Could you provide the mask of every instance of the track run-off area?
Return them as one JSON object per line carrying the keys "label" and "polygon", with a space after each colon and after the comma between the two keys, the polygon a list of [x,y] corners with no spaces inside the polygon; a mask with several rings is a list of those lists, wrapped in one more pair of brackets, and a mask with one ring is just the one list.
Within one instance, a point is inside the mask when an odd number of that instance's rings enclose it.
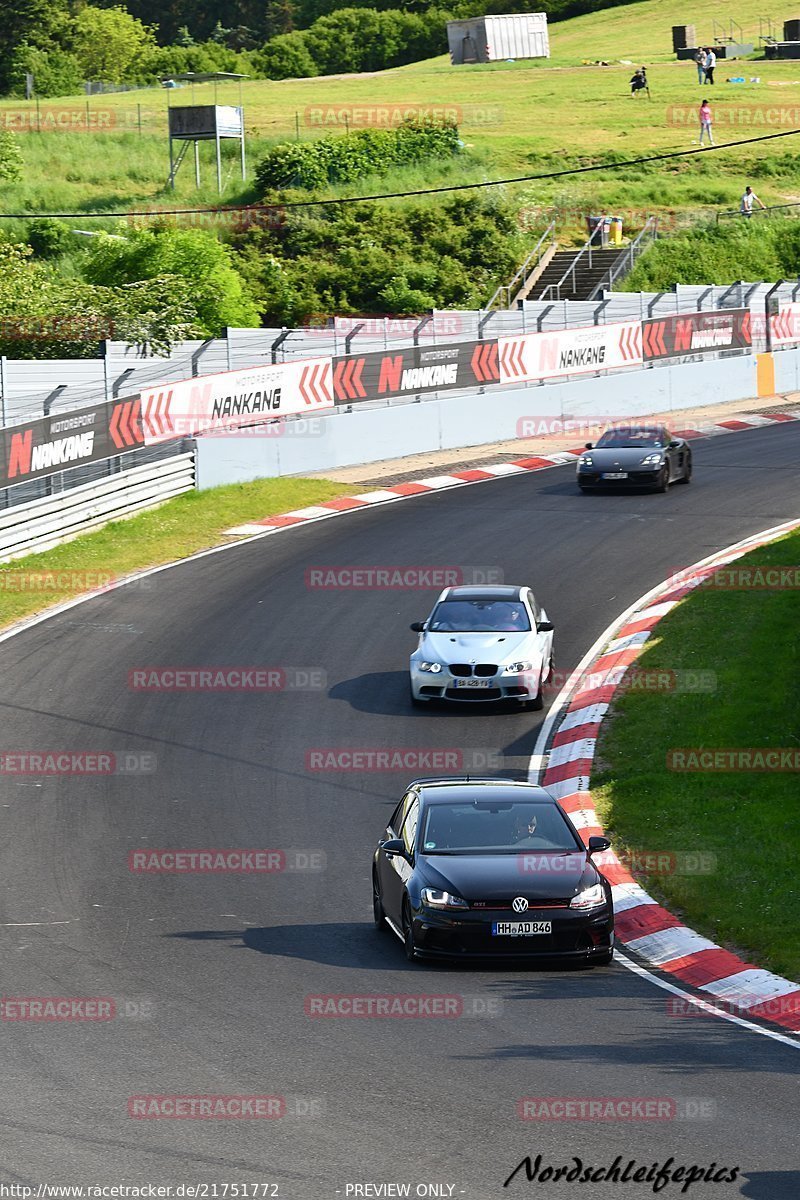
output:
{"label": "track run-off area", "polygon": [[[408,699],[409,622],[426,618],[437,590],[314,587],[313,568],[390,567],[457,568],[531,586],[555,625],[556,667],[570,672],[607,626],[650,587],[722,548],[799,515],[800,423],[789,423],[694,443],[694,481],[660,494],[579,495],[572,465],[427,495],[294,528],[158,571],[0,638],[0,751],[113,753],[117,768],[107,775],[0,776],[3,997],[113,999],[110,1020],[3,1020],[2,1126],[6,1178],[16,1183],[208,1185],[209,1197],[226,1185],[278,1185],[256,1194],[298,1200],[405,1193],[354,1188],[409,1184],[408,1194],[487,1200],[503,1195],[653,1196],[653,1181],[597,1182],[506,1180],[526,1155],[554,1167],[666,1164],[739,1169],[732,1182],[669,1183],[659,1195],[790,1200],[800,1195],[796,1153],[798,1054],[794,1048],[722,1019],[673,1015],[669,993],[623,965],[594,969],[455,967],[406,963],[398,940],[371,927],[371,854],[408,779],[445,770],[318,769],[320,751],[385,750],[449,755],[483,773],[525,778],[545,714],[476,707],[415,711]],[[144,873],[130,868],[134,851],[202,848],[284,851],[283,869],[264,872]],[[132,684],[136,670],[216,666],[274,669],[288,685],[273,691],[146,691]],[[175,1119],[132,1097],[272,1097],[267,1117]],[[420,1016],[321,1016],[321,997],[448,997]],[[624,1102],[598,1116],[582,1103],[599,1097]],[[531,1119],[530,1099],[550,1099],[549,1119]]]}

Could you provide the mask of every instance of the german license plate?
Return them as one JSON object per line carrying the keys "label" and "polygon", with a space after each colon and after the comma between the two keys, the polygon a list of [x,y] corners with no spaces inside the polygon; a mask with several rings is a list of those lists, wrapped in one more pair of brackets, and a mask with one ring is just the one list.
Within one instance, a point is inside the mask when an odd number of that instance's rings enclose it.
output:
{"label": "german license plate", "polygon": [[628,472],[606,472],[602,474],[604,479],[612,480],[627,479],[628,477]]}
{"label": "german license plate", "polygon": [[486,678],[477,678],[472,677],[468,678],[460,678],[456,679],[456,687],[469,688],[488,688],[493,686],[493,680]]}
{"label": "german license plate", "polygon": [[552,934],[552,921],[527,921],[517,922],[503,921],[505,922],[493,922],[492,927],[492,936],[510,936],[514,937]]}

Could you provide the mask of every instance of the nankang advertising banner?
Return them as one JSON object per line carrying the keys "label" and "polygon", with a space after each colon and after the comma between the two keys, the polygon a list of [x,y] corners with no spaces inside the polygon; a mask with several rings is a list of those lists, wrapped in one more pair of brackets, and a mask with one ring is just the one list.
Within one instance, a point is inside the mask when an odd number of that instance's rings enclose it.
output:
{"label": "nankang advertising banner", "polygon": [[0,487],[11,486],[89,463],[109,458],[141,446],[143,439],[138,417],[139,397],[128,397],[117,401],[51,415],[26,423],[0,429]]}
{"label": "nankang advertising banner", "polygon": [[333,407],[334,402],[331,388],[332,361],[330,357],[300,360],[202,376],[141,391],[141,420],[145,444],[150,445],[176,438],[206,432],[234,432],[239,428],[293,414],[303,414]]}
{"label": "nankang advertising banner", "polygon": [[395,351],[385,351],[336,357],[333,361],[333,386],[336,404],[441,391],[473,388],[483,384],[499,382],[496,341],[480,341],[411,347]]}
{"label": "nankang advertising banner", "polygon": [[644,360],[650,361],[667,357],[679,357],[705,352],[750,348],[752,341],[750,313],[748,309],[724,309],[712,311],[678,314],[642,321],[642,343]]}
{"label": "nankang advertising banner", "polygon": [[564,376],[618,370],[626,367],[642,365],[641,323],[637,320],[609,324],[500,338],[498,355],[500,383],[510,383],[557,378]]}

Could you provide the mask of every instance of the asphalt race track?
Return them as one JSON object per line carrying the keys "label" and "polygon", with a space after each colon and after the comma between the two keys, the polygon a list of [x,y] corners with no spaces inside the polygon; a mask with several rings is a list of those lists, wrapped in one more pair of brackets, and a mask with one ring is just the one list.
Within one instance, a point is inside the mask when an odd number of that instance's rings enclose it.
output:
{"label": "asphalt race track", "polygon": [[[408,703],[406,661],[415,641],[407,626],[429,612],[433,591],[320,590],[306,587],[306,570],[318,566],[464,566],[499,569],[507,582],[531,583],[556,626],[556,666],[568,671],[614,617],[663,577],[727,545],[799,514],[800,426],[785,424],[695,444],[695,482],[665,494],[580,496],[570,467],[420,497],[293,530],[181,565],[72,609],[0,644],[0,750],[149,751],[157,756],[154,774],[0,778],[3,996],[12,997],[114,997],[118,1015],[107,1021],[2,1022],[2,1178],[16,1184],[275,1184],[287,1200],[403,1193],[353,1190],[353,1184],[410,1184],[410,1193],[482,1200],[502,1196],[642,1197],[654,1195],[652,1183],[526,1182],[522,1171],[505,1190],[502,1183],[526,1154],[542,1154],[542,1164],[609,1166],[613,1160],[741,1168],[736,1182],[667,1185],[658,1195],[793,1200],[800,1196],[797,1160],[797,1051],[723,1020],[671,1016],[668,993],[619,965],[593,970],[462,969],[406,964],[398,939],[372,930],[370,880],[371,851],[411,772],[311,772],[305,755],[312,748],[467,749],[503,754],[502,772],[522,777],[544,713],[473,710],[417,712]],[[327,687],[260,694],[150,694],[127,687],[131,669],[209,664],[323,669]],[[324,850],[326,869],[265,874],[134,874],[127,867],[132,849],[215,847]],[[309,995],[457,995],[477,1015],[431,1019],[310,1018],[304,1010]],[[151,1095],[284,1096],[286,1115],[274,1120],[133,1119],[128,1097]],[[672,1100],[667,1120],[525,1122],[516,1108],[523,1097],[646,1097]]]}

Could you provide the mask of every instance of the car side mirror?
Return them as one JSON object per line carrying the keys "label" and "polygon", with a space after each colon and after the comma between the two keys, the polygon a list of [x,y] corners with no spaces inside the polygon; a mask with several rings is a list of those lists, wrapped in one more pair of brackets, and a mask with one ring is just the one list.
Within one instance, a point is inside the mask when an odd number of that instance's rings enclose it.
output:
{"label": "car side mirror", "polygon": [[677,440],[672,440],[668,445],[668,449],[674,450],[679,448],[680,444]]}
{"label": "car side mirror", "polygon": [[416,621],[410,624],[410,630],[416,633],[420,633],[424,632],[425,627],[423,622]]}
{"label": "car side mirror", "polygon": [[590,856],[595,853],[604,851],[610,848],[611,844],[611,840],[603,836],[590,836],[587,851]]}
{"label": "car side mirror", "polygon": [[591,443],[586,443],[585,445],[585,449],[587,450],[591,450],[593,448],[593,444]]}
{"label": "car side mirror", "polygon": [[537,631],[541,633],[542,632],[550,632],[554,630],[554,626],[552,622],[548,621],[540,621],[537,625]]}
{"label": "car side mirror", "polygon": [[389,857],[398,856],[405,858],[407,857],[406,853],[405,846],[402,840],[398,838],[394,838],[380,843],[380,847]]}

